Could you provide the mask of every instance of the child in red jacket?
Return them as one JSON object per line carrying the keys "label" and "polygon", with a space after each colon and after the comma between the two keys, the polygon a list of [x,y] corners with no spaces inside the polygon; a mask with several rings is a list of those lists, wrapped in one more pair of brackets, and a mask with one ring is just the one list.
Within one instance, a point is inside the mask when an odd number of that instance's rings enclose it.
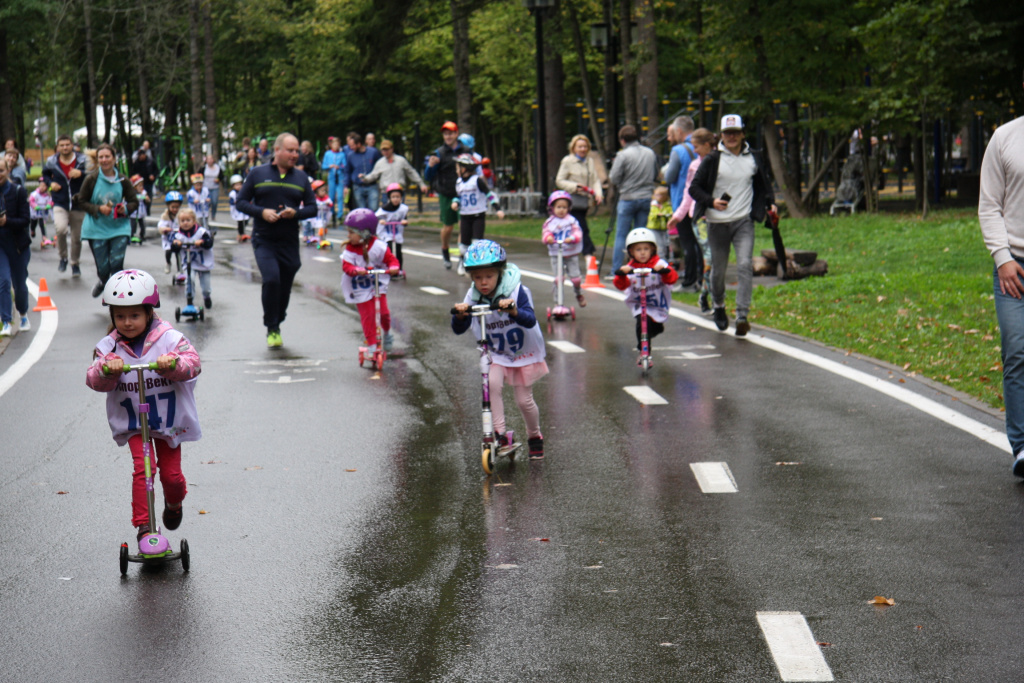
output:
{"label": "child in red jacket", "polygon": [[359,313],[366,341],[367,353],[373,355],[378,342],[375,318],[373,279],[366,272],[372,269],[387,269],[390,273],[379,276],[381,326],[384,333],[383,345],[385,351],[390,351],[394,339],[390,333],[391,321],[386,295],[391,276],[397,275],[400,269],[399,262],[387,247],[386,243],[375,236],[378,225],[378,219],[372,210],[359,208],[349,213],[344,223],[348,231],[349,239],[341,258],[343,268],[342,289],[346,303],[355,303]]}
{"label": "child in red jacket", "polygon": [[613,284],[619,290],[629,290],[625,302],[636,319],[636,331],[638,350],[640,346],[641,328],[640,286],[638,277],[632,272],[638,268],[649,268],[654,271],[646,277],[646,297],[648,338],[652,339],[664,330],[664,323],[668,318],[671,299],[671,286],[678,278],[678,274],[665,259],[658,255],[656,238],[653,232],[646,228],[636,228],[627,235],[626,246],[630,261],[615,273]]}

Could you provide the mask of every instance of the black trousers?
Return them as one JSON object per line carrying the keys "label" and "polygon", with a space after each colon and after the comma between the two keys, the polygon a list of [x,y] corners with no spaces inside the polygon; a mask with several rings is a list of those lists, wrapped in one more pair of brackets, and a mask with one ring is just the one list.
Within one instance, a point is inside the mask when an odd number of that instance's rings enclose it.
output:
{"label": "black trousers", "polygon": [[573,210],[569,213],[577,219],[581,227],[583,235],[583,243],[582,256],[588,256],[596,252],[596,248],[591,237],[587,220],[587,209]]}
{"label": "black trousers", "polygon": [[255,259],[261,275],[262,283],[262,298],[264,326],[270,329],[277,329],[285,318],[294,279],[301,265],[298,239],[285,242],[273,242],[262,239],[257,235],[253,235],[251,241],[253,245]]}
{"label": "black trousers", "polygon": [[[647,321],[648,341],[653,340],[654,337],[660,334],[664,331],[664,324],[655,321],[649,316],[647,316]],[[635,316],[636,324],[637,349],[640,350],[641,338],[641,315]]]}
{"label": "black trousers", "polygon": [[685,288],[702,281],[704,269],[703,254],[693,230],[691,217],[687,216],[678,224],[678,239],[683,259],[683,273],[680,279],[681,285]]}

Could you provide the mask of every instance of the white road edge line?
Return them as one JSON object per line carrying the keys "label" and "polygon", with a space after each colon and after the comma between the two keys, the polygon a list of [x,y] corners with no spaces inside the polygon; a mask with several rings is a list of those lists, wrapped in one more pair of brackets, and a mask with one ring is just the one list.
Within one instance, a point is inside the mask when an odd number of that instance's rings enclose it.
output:
{"label": "white road edge line", "polygon": [[[0,377],[0,398],[41,359],[50,345],[58,327],[58,310],[51,311],[42,311],[40,315],[41,319],[38,330],[34,332],[34,337],[28,348]],[[26,280],[31,296],[37,300],[39,292],[38,285],[30,280]]]}
{"label": "white road edge line", "polygon": [[585,349],[568,341],[560,340],[550,340],[546,343],[564,353],[585,353]]}
{"label": "white road edge line", "polygon": [[424,292],[430,294],[438,296],[448,295],[451,293],[446,290],[437,287],[431,286],[423,286],[418,289]]}
{"label": "white road edge line", "polygon": [[803,615],[798,612],[768,611],[757,613],[757,619],[773,657],[782,681],[817,682],[835,681],[833,675]]}
{"label": "white road edge line", "polygon": [[639,402],[644,405],[668,405],[668,401],[648,386],[638,385],[634,386],[626,386],[622,388]]}
{"label": "white road edge line", "polygon": [[[796,348],[781,341],[750,333],[746,338],[747,343],[755,344],[860,384],[890,397],[978,438],[1001,451],[1012,454],[1012,450],[1004,433],[1000,430],[994,429],[949,407],[885,380],[825,358],[814,353]],[[693,325],[717,332],[714,322],[673,307],[669,309],[671,316]],[[621,301],[625,300],[625,295],[613,289],[587,289],[588,293],[598,294]],[[521,269],[521,275],[547,282],[554,281],[552,276]],[[440,260],[440,256],[434,256],[406,248],[403,252]]]}
{"label": "white road edge line", "polygon": [[697,462],[689,465],[703,493],[737,493],[738,489],[736,482],[726,462]]}

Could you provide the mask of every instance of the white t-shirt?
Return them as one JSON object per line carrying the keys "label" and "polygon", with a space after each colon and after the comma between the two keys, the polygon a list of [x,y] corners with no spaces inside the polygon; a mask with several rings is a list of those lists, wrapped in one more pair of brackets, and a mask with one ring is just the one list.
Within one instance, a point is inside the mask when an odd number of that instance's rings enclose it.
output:
{"label": "white t-shirt", "polygon": [[220,165],[215,163],[212,167],[208,165],[204,165],[203,172],[204,180],[203,187],[209,190],[217,189],[219,185],[217,182],[221,172]]}
{"label": "white t-shirt", "polygon": [[[373,276],[369,275],[359,276],[351,276],[343,274],[341,283],[345,303],[362,303],[373,299]],[[377,239],[369,250],[369,264],[362,253],[345,249],[340,258],[343,261],[364,269],[376,269],[385,268],[384,256],[387,251],[387,245],[383,240]],[[390,280],[390,274],[378,275],[380,294],[386,294]]]}

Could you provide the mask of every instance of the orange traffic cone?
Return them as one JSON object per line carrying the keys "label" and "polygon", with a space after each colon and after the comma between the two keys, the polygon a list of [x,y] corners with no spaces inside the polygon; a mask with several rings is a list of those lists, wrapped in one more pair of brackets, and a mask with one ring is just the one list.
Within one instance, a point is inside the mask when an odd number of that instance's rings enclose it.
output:
{"label": "orange traffic cone", "polygon": [[49,295],[47,283],[45,278],[40,278],[39,293],[37,304],[33,309],[34,312],[54,310],[58,309],[53,303]]}
{"label": "orange traffic cone", "polygon": [[584,288],[606,288],[600,281],[598,273],[598,269],[596,257],[594,255],[590,255],[588,261],[585,281],[582,286]]}

